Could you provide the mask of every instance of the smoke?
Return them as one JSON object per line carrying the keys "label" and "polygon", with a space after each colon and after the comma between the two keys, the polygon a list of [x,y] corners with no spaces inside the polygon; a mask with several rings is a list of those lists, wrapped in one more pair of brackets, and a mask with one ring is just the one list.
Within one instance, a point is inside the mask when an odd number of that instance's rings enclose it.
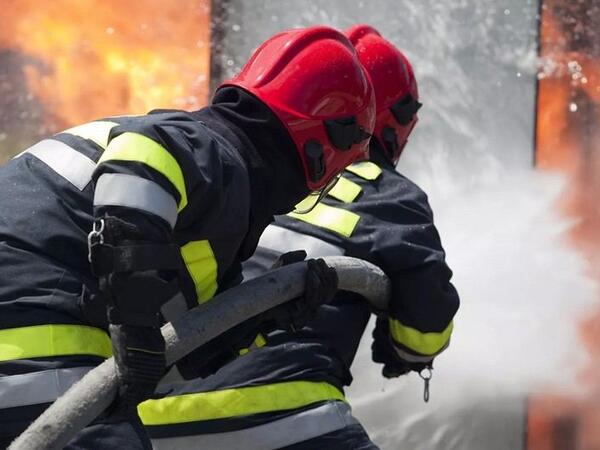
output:
{"label": "smoke", "polygon": [[538,392],[581,394],[576,376],[585,365],[587,357],[578,336],[578,328],[595,296],[596,287],[585,275],[585,261],[565,243],[565,233],[574,224],[558,215],[555,206],[565,182],[557,176],[520,171],[497,169],[496,175],[489,180],[464,183],[437,177],[428,180],[423,176],[422,184],[429,185],[430,197],[451,266],[455,272],[454,281],[462,300],[450,348],[437,359],[431,387],[432,399],[428,405],[421,402],[423,384],[416,374],[396,380],[383,381],[379,375],[380,368],[370,362],[369,340],[365,339],[354,368],[355,382],[349,392],[355,413],[383,448],[397,448],[399,443],[415,449],[450,448],[521,448],[513,443],[521,439],[526,416],[525,403],[528,395]]}

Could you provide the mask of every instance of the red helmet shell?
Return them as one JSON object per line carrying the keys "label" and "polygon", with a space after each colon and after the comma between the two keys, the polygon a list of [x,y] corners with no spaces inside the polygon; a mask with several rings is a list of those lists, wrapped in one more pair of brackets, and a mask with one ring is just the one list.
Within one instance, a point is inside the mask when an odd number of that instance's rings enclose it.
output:
{"label": "red helmet shell", "polygon": [[[352,44],[343,34],[332,28],[323,26],[316,26],[308,28],[291,30],[277,34],[266,41],[257,49],[238,75],[220,86],[236,86],[249,92],[266,104],[286,126],[295,143],[304,167],[308,189],[319,190],[347,166],[355,161],[368,158],[368,138],[373,132],[375,120],[375,94],[368,75],[362,67]],[[342,145],[336,138],[340,134]]]}
{"label": "red helmet shell", "polygon": [[[392,44],[381,36],[379,32],[370,26],[362,24],[351,27],[345,33],[356,48],[361,62],[370,76],[375,89],[376,103],[376,121],[374,134],[387,150],[392,161],[396,164],[418,119],[416,112],[420,106],[418,102],[418,88],[412,67],[406,56]],[[394,115],[394,110],[399,108],[409,112],[401,121]],[[395,136],[394,142],[390,142],[390,136]]]}

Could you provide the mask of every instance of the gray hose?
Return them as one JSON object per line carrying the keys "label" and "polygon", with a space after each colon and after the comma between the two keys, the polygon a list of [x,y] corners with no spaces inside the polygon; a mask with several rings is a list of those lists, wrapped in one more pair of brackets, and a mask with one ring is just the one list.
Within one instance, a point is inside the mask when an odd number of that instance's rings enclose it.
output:
{"label": "gray hose", "polygon": [[[247,319],[301,295],[304,289],[306,263],[302,262],[280,268],[228,290],[217,296],[210,301],[191,310],[181,318],[162,327],[162,332],[166,342],[166,358],[168,364],[174,363],[198,347]],[[112,357],[86,375],[59,398],[22,434],[11,445],[8,450],[43,450],[60,449],[67,445],[78,432],[89,424],[111,404],[115,397],[118,385],[113,360]],[[375,310],[381,311],[386,309],[390,288],[389,280],[379,268],[362,260],[348,257],[326,257],[326,263],[337,270],[339,281],[339,289],[357,293],[369,301]]]}

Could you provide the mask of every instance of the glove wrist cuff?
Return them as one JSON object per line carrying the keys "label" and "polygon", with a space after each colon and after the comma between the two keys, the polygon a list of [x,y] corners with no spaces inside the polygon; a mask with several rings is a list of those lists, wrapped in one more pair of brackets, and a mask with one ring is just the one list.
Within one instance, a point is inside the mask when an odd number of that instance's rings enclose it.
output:
{"label": "glove wrist cuff", "polygon": [[113,306],[109,306],[107,313],[109,323],[115,325],[122,325],[142,327],[147,327],[158,328],[161,323],[161,319],[158,313],[139,312],[125,311]]}

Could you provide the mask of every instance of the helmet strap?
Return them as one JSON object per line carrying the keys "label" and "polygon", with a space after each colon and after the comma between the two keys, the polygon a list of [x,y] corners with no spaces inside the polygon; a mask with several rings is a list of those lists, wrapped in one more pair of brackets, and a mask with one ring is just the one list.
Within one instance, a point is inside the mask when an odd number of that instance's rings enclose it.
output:
{"label": "helmet strap", "polygon": [[381,135],[384,148],[388,154],[389,158],[393,159],[398,149],[397,135],[394,129],[389,126],[385,126],[382,131]]}
{"label": "helmet strap", "polygon": [[323,147],[318,141],[313,139],[306,142],[304,146],[304,152],[306,159],[310,180],[315,183],[322,179],[326,171],[326,167],[324,159]]}

